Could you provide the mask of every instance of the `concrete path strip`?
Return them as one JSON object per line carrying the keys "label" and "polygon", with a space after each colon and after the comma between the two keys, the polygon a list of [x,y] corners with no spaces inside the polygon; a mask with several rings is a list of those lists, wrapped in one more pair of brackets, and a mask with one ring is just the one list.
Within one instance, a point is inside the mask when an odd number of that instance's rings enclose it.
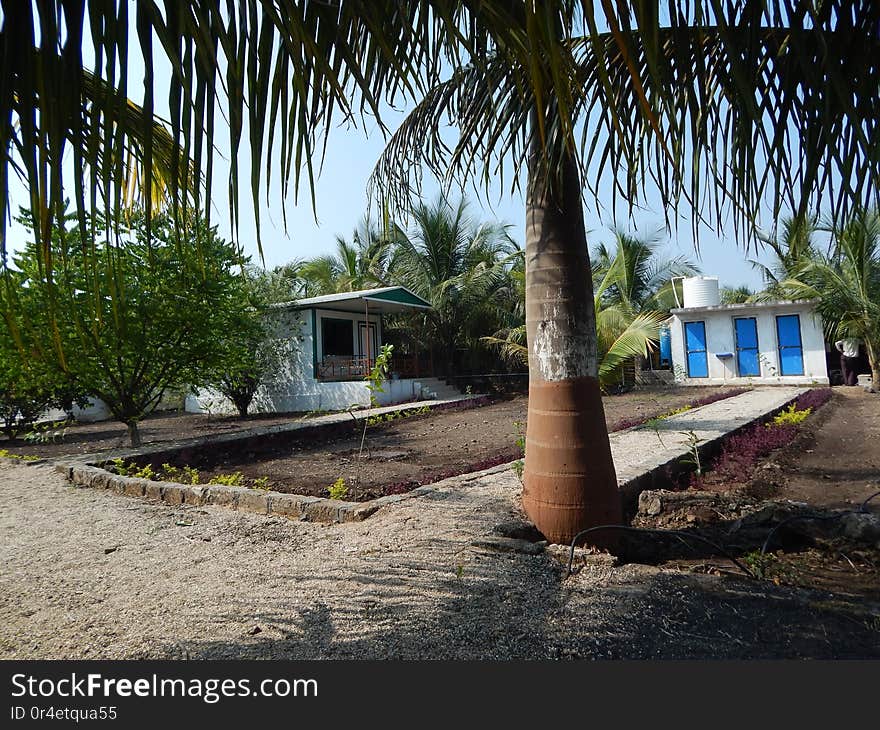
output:
{"label": "concrete path strip", "polygon": [[692,443],[696,442],[702,451],[719,439],[786,405],[810,388],[792,387],[769,387],[755,389],[742,394],[622,431],[610,434],[611,447],[619,486],[628,500],[637,497],[638,492],[651,486],[654,476],[670,463],[692,456]]}

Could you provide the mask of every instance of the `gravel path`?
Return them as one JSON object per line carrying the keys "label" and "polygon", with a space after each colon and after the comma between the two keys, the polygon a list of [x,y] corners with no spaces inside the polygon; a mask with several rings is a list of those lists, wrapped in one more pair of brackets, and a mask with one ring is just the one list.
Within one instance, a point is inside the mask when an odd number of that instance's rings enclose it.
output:
{"label": "gravel path", "polygon": [[822,595],[733,580],[664,573],[645,566],[614,567],[600,558],[566,581],[559,563],[547,554],[532,556],[474,547],[470,541],[517,514],[518,480],[508,471],[460,477],[444,482],[437,493],[386,508],[361,524],[319,525],[229,511],[219,507],[175,508],[101,491],[72,487],[48,467],[2,464],[0,476],[0,658],[476,658],[880,656],[880,614],[876,607],[852,604]]}

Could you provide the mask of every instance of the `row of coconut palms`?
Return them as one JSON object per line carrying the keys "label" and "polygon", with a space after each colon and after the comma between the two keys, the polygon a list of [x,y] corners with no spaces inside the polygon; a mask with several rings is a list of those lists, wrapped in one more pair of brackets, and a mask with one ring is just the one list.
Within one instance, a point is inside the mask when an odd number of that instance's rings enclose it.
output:
{"label": "row of coconut palms", "polygon": [[[411,209],[409,226],[403,227],[386,219],[378,226],[365,217],[348,239],[338,235],[334,253],[289,263],[269,274],[269,279],[284,279],[281,298],[317,296],[389,285],[403,285],[431,302],[431,311],[401,316],[389,320],[386,333],[408,351],[430,351],[438,366],[447,374],[480,367],[522,370],[528,368],[528,349],[526,340],[524,252],[511,237],[508,225],[477,220],[463,199],[453,205],[441,196],[430,202],[419,202]],[[606,389],[621,382],[625,366],[632,363],[637,371],[658,340],[659,326],[673,304],[671,277],[696,273],[696,266],[685,257],[667,259],[660,255],[660,236],[643,239],[615,230],[613,245],[598,244],[591,255],[592,282],[597,318],[601,382]]]}

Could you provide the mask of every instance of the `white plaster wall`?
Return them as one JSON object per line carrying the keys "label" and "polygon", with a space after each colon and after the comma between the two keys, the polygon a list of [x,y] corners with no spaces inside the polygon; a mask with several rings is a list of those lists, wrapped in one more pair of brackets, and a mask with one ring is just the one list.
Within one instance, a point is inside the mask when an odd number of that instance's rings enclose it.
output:
{"label": "white plaster wall", "polygon": [[[87,423],[113,420],[113,416],[106,404],[100,398],[90,397],[88,405],[84,408],[74,405],[73,412],[75,419],[79,422]],[[165,393],[154,411],[175,411],[184,408],[186,396],[181,392]],[[66,419],[67,414],[59,409],[49,409],[39,420],[44,421],[56,421]]]}
{"label": "white plaster wall", "polygon": [[[74,405],[73,412],[77,421],[86,423],[102,421],[111,419],[112,415],[104,402],[97,398],[90,398],[89,404],[84,409]],[[56,421],[66,419],[67,415],[65,412],[59,409],[50,409],[39,419],[42,421]]]}
{"label": "white plaster wall", "polygon": [[[820,318],[812,312],[812,307],[808,304],[798,306],[770,304],[758,307],[689,312],[685,311],[673,315],[670,330],[673,367],[676,382],[683,385],[717,385],[722,384],[745,385],[758,383],[769,384],[828,384],[824,340]],[[799,314],[804,362],[804,376],[780,376],[779,371],[778,343],[776,329],[776,315]],[[739,378],[736,371],[734,318],[754,317],[756,321],[761,372],[760,377]],[[709,378],[688,378],[684,334],[684,324],[691,321],[705,321],[708,356]],[[732,352],[734,357],[723,359],[715,356],[720,352]]]}

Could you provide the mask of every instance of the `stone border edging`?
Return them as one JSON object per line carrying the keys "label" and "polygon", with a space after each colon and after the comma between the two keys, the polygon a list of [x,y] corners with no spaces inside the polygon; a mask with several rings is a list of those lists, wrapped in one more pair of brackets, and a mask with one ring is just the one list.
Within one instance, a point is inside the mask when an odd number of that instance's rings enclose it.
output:
{"label": "stone border edging", "polygon": [[[274,515],[314,522],[339,523],[363,521],[384,506],[433,493],[452,481],[458,483],[473,481],[485,475],[511,470],[516,460],[477,471],[458,475],[426,485],[419,486],[408,492],[384,496],[365,502],[353,502],[249,488],[207,484],[191,485],[120,476],[100,467],[80,461],[57,462],[54,468],[71,482],[82,486],[109,489],[120,495],[152,498],[170,505],[215,505],[258,514]],[[655,487],[655,482],[667,467],[679,463],[679,456],[638,476],[618,483],[618,488],[624,508],[637,501],[640,494]],[[724,439],[774,412],[780,411],[800,396],[799,392],[779,406],[716,438],[703,443],[699,448],[708,451]],[[689,415],[715,403],[711,403],[688,410]],[[643,426],[635,426],[615,433],[621,434]]]}
{"label": "stone border edging", "polygon": [[73,484],[110,490],[120,495],[151,498],[171,505],[186,505],[197,506],[212,505],[229,507],[233,510],[295,518],[305,521],[336,523],[363,521],[382,507],[408,499],[420,497],[434,491],[434,485],[420,486],[406,493],[385,496],[364,502],[353,502],[223,485],[188,485],[118,475],[96,466],[84,464],[61,464],[54,467]]}
{"label": "stone border edging", "polygon": [[[419,486],[405,493],[388,495],[364,502],[356,502],[232,486],[204,484],[191,485],[118,475],[94,464],[99,458],[102,464],[115,456],[136,457],[150,456],[211,443],[226,442],[313,428],[330,427],[347,420],[344,413],[316,418],[317,423],[298,422],[156,444],[139,448],[100,454],[88,454],[53,460],[56,471],[62,473],[73,484],[111,490],[120,495],[151,498],[171,505],[215,505],[258,514],[275,515],[315,522],[338,523],[362,521],[383,507],[408,499],[420,497],[434,491],[434,484]],[[483,393],[449,399],[399,404],[360,411],[363,418],[428,405],[431,411],[459,403],[469,403],[474,407],[487,397]]]}

